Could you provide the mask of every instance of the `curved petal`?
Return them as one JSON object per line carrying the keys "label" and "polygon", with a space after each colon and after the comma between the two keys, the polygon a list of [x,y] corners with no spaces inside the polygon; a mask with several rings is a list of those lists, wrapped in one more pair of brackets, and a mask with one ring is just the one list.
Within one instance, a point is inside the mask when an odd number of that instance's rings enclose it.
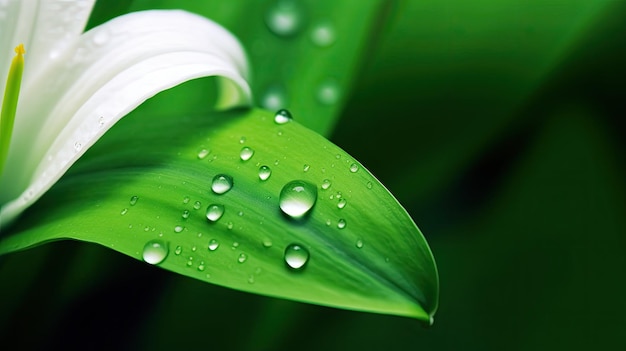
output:
{"label": "curved petal", "polygon": [[[74,48],[34,80],[28,82],[21,95],[13,142],[9,152],[8,165],[22,164],[4,172],[2,183],[11,182],[13,189],[8,189],[10,202],[3,207],[0,216],[0,224],[9,222],[44,193],[93,143],[121,118],[147,99],[164,90],[194,78],[215,75],[230,79],[236,86],[237,97],[230,96],[225,101],[232,106],[250,103],[250,90],[246,81],[247,67],[243,50],[235,38],[220,26],[202,17],[182,11],[144,11],[121,16],[84,34]],[[31,131],[36,129],[42,131],[33,139]]]}
{"label": "curved petal", "polygon": [[21,43],[25,45],[28,55],[24,80],[36,75],[36,68],[44,67],[47,62],[55,59],[61,53],[76,42],[83,31],[95,2],[94,0],[61,1],[41,0],[9,0],[0,2],[0,83],[0,97],[2,95],[7,72],[9,67],[8,63],[11,59],[14,47]]}

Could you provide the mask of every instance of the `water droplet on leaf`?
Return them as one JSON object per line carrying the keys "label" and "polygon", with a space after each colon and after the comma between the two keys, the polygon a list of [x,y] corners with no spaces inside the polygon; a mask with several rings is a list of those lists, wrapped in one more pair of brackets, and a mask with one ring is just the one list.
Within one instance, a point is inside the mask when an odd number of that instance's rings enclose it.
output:
{"label": "water droplet on leaf", "polygon": [[291,244],[285,248],[284,259],[286,264],[292,269],[297,270],[302,269],[309,260],[309,253],[307,249],[297,244]]}
{"label": "water droplet on leaf", "polygon": [[148,263],[154,265],[158,264],[164,261],[168,253],[167,244],[161,241],[157,240],[147,242],[143,249],[143,260]]}
{"label": "water droplet on leaf", "polygon": [[214,222],[218,221],[223,215],[225,211],[225,207],[223,205],[219,204],[212,204],[207,207],[206,213],[206,217],[209,221]]}
{"label": "water droplet on leaf", "polygon": [[356,163],[352,163],[350,166],[350,172],[355,173],[358,171],[359,167]]}
{"label": "water droplet on leaf", "polygon": [[343,209],[346,206],[347,202],[345,199],[340,199],[337,204],[337,206],[339,209]]}
{"label": "water droplet on leaf", "polygon": [[347,224],[345,220],[343,219],[339,219],[337,224],[337,228],[342,229],[344,229],[345,228]]}
{"label": "water droplet on leaf", "polygon": [[210,151],[207,149],[202,149],[198,152],[197,157],[199,159],[204,159],[208,154],[209,156]]}
{"label": "water droplet on leaf", "polygon": [[264,165],[259,168],[259,170],[258,175],[260,180],[264,181],[268,179],[271,175],[271,170],[268,166]]}
{"label": "water droplet on leaf", "polygon": [[329,179],[324,179],[321,185],[321,187],[324,191],[325,190],[329,189],[332,183],[331,182]]}
{"label": "water droplet on leaf", "polygon": [[208,248],[210,251],[214,251],[219,247],[219,243],[216,239],[212,239],[209,241]]}
{"label": "water droplet on leaf", "polygon": [[129,202],[131,206],[135,206],[137,204],[138,200],[138,196],[133,196],[131,197]]}
{"label": "water droplet on leaf", "polygon": [[297,219],[302,217],[308,213],[312,209],[316,202],[317,198],[317,188],[312,184],[302,180],[295,180],[286,184],[282,189],[279,198],[280,209],[287,215]]}
{"label": "water droplet on leaf", "polygon": [[292,116],[290,112],[285,109],[281,109],[276,112],[276,113],[274,117],[274,122],[277,124],[285,124],[291,121],[292,120]]}
{"label": "water droplet on leaf", "polygon": [[248,258],[246,254],[244,253],[240,253],[240,255],[239,255],[237,260],[239,263],[243,263],[246,262],[247,258]]}
{"label": "water droplet on leaf", "polygon": [[249,147],[243,147],[240,152],[240,157],[242,161],[248,161],[254,154],[254,150]]}
{"label": "water droplet on leaf", "polygon": [[233,185],[233,181],[232,177],[223,174],[219,174],[214,177],[212,182],[212,186],[211,187],[214,193],[219,194],[223,194],[227,192],[231,189]]}

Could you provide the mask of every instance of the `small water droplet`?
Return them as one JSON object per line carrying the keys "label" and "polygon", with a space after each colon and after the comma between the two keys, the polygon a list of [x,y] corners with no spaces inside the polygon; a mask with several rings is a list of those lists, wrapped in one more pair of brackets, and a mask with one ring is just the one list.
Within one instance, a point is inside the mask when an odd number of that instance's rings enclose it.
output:
{"label": "small water droplet", "polygon": [[325,80],[319,87],[317,93],[317,97],[319,102],[325,105],[333,105],[339,100],[340,96],[340,92],[338,84],[335,80]]}
{"label": "small water droplet", "polygon": [[82,143],[78,141],[77,140],[74,144],[75,153],[76,152],[77,152],[81,151],[82,147]]}
{"label": "small water droplet", "polygon": [[290,112],[285,109],[281,109],[276,112],[276,113],[274,117],[274,122],[277,124],[285,124],[291,121],[292,120],[292,116]]}
{"label": "small water droplet", "polygon": [[225,207],[223,205],[219,204],[212,204],[207,207],[206,212],[206,217],[209,221],[214,222],[218,221],[223,215],[225,211]]}
{"label": "small water droplet", "polygon": [[272,247],[272,242],[271,240],[266,238],[267,239],[264,239],[262,243],[263,247],[268,248]]}
{"label": "small water droplet", "polygon": [[201,261],[198,266],[197,269],[197,270],[202,272],[203,271],[205,270],[205,262],[203,261]]}
{"label": "small water droplet", "polygon": [[372,182],[368,181],[366,185],[367,189],[372,189],[373,185]]}
{"label": "small water droplet", "polygon": [[139,198],[137,197],[139,196],[133,196],[131,197],[129,202],[131,206],[135,206],[137,203]]}
{"label": "small water droplet", "polygon": [[190,256],[189,255],[188,260],[186,264],[189,268],[190,267],[193,265],[193,258],[194,257]]}
{"label": "small water droplet", "polygon": [[279,36],[286,37],[293,35],[299,31],[303,21],[301,9],[296,1],[278,1],[269,11],[266,16],[265,20],[268,27],[273,33]]}
{"label": "small water droplet", "polygon": [[208,248],[210,251],[214,251],[219,247],[219,243],[216,239],[212,239],[209,241]]}
{"label": "small water droplet", "polygon": [[232,222],[228,222],[227,224],[227,228],[228,230],[232,230],[233,228],[233,224]]}
{"label": "small water droplet", "polygon": [[327,226],[330,226],[332,222],[331,221],[330,219],[327,219],[325,223],[326,223]]}
{"label": "small water droplet", "polygon": [[232,243],[232,245],[231,249],[235,250],[238,246],[239,247],[240,244],[239,243],[235,241],[235,242]]}
{"label": "small water droplet", "polygon": [[249,275],[248,279],[248,283],[250,284],[254,284],[255,280],[255,279],[254,275]]}
{"label": "small water droplet", "polygon": [[184,210],[182,213],[182,215],[181,215],[183,219],[188,219],[190,215],[190,212],[188,210]]}
{"label": "small water droplet", "polygon": [[238,214],[238,216],[242,217],[244,214],[244,212],[243,211],[239,211]]}
{"label": "small water droplet", "polygon": [[254,151],[252,148],[248,147],[243,147],[240,152],[240,157],[242,161],[248,161],[254,155]]}
{"label": "small water droplet", "polygon": [[305,216],[312,208],[315,204],[317,199],[317,187],[303,180],[295,180],[286,184],[282,189],[279,198],[279,204],[282,211],[289,216],[296,219]]}
{"label": "small water droplet", "polygon": [[258,175],[260,180],[264,181],[268,179],[271,175],[271,170],[268,166],[264,165],[259,168],[259,170]]}
{"label": "small water droplet", "polygon": [[183,199],[183,203],[185,204],[189,203],[190,199],[188,196],[185,196]]}
{"label": "small water droplet", "polygon": [[343,199],[340,199],[337,204],[337,206],[339,209],[343,209],[346,205],[347,204],[347,200]]}
{"label": "small water droplet", "polygon": [[309,253],[307,249],[300,245],[296,244],[291,244],[286,247],[284,255],[284,259],[286,264],[292,269],[297,270],[301,269],[305,266],[309,259]]}
{"label": "small water droplet", "polygon": [[345,228],[347,224],[345,220],[343,219],[339,219],[337,224],[337,228],[341,229]]}
{"label": "small water droplet", "polygon": [[355,244],[356,247],[360,249],[361,248],[364,246],[363,240],[359,238],[358,238]]}
{"label": "small water droplet", "polygon": [[335,42],[335,32],[334,28],[331,23],[326,21],[327,22],[320,22],[314,26],[311,32],[311,39],[314,44],[321,47],[327,47],[331,45]]}
{"label": "small water droplet", "polygon": [[125,215],[128,211],[127,207],[126,209],[125,207],[120,213],[121,215]]}
{"label": "small water droplet", "polygon": [[175,249],[174,253],[176,254],[174,255],[180,255],[182,252],[182,248],[181,246],[177,246]]}
{"label": "small water droplet", "polygon": [[330,180],[328,179],[324,179],[321,185],[321,188],[324,190],[326,190],[330,188],[332,184]]}
{"label": "small water droplet", "polygon": [[245,253],[240,253],[240,255],[239,255],[237,260],[240,264],[241,263],[247,262],[246,261],[248,257]]}
{"label": "small water droplet", "polygon": [[149,226],[145,226],[144,229],[145,233],[146,232],[150,231],[150,227]]}
{"label": "small water droplet", "polygon": [[209,155],[210,151],[207,149],[202,149],[198,152],[197,157],[199,159],[203,159],[207,156]]}
{"label": "small water droplet", "polygon": [[198,247],[194,246],[191,248],[192,252],[198,251],[197,250],[197,248]]}
{"label": "small water droplet", "polygon": [[308,172],[310,168],[310,165],[306,164],[304,164],[303,169],[304,172]]}
{"label": "small water droplet", "polygon": [[239,140],[240,145],[241,144],[244,144],[246,142],[247,138],[245,136],[241,136]]}
{"label": "small water droplet", "polygon": [[218,174],[213,178],[212,185],[211,187],[214,193],[219,194],[223,194],[227,192],[232,188],[233,184],[233,180],[230,176],[222,174]]}
{"label": "small water droplet", "polygon": [[350,172],[355,173],[359,170],[359,166],[355,163],[352,163],[350,166]]}
{"label": "small water droplet", "polygon": [[180,225],[178,225],[174,227],[174,231],[177,233],[179,233],[183,231],[184,229],[184,227]]}
{"label": "small water droplet", "polygon": [[202,205],[200,201],[196,201],[193,206],[193,207],[195,210],[199,210],[200,209]]}
{"label": "small water droplet", "polygon": [[168,253],[168,249],[167,244],[159,240],[154,240],[147,242],[143,249],[143,260],[148,263],[154,265],[158,264],[164,261]]}

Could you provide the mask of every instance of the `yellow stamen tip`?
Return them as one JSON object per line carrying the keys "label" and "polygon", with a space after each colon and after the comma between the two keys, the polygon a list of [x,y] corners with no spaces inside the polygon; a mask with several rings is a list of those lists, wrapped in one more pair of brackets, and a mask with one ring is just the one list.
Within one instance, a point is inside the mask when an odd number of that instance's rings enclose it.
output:
{"label": "yellow stamen tip", "polygon": [[18,55],[24,55],[26,52],[23,44],[19,44],[19,45],[15,47],[15,53]]}

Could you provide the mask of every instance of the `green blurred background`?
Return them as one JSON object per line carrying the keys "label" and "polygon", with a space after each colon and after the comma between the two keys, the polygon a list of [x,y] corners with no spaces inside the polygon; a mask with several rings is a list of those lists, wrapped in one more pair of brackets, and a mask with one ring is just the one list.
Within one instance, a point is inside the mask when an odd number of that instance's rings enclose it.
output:
{"label": "green blurred background", "polygon": [[[625,349],[626,309],[626,201],[624,152],[626,136],[622,110],[626,96],[626,0],[519,0],[303,1],[303,32],[265,45],[258,44],[267,31],[263,16],[276,1],[191,1],[184,4],[166,1],[99,1],[90,25],[128,11],[149,8],[183,7],[217,20],[236,34],[249,52],[257,103],[262,106],[265,90],[272,87],[271,77],[284,77],[283,91],[295,94],[285,102],[299,121],[320,132],[354,156],[382,181],[407,209],[429,241],[438,264],[441,283],[440,307],[433,328],[424,328],[415,320],[319,307],[236,292],[175,275],[100,247],[72,242],[53,243],[8,256],[0,266],[0,334],[3,342],[18,342],[25,348],[148,349],[184,348],[262,350],[296,349],[301,350],[389,349],[458,350]],[[307,64],[297,38],[319,17],[336,21],[336,40],[323,56],[318,56],[312,73],[297,71]],[[311,92],[318,74],[335,77],[342,90],[338,102],[323,107],[298,95]]]}

